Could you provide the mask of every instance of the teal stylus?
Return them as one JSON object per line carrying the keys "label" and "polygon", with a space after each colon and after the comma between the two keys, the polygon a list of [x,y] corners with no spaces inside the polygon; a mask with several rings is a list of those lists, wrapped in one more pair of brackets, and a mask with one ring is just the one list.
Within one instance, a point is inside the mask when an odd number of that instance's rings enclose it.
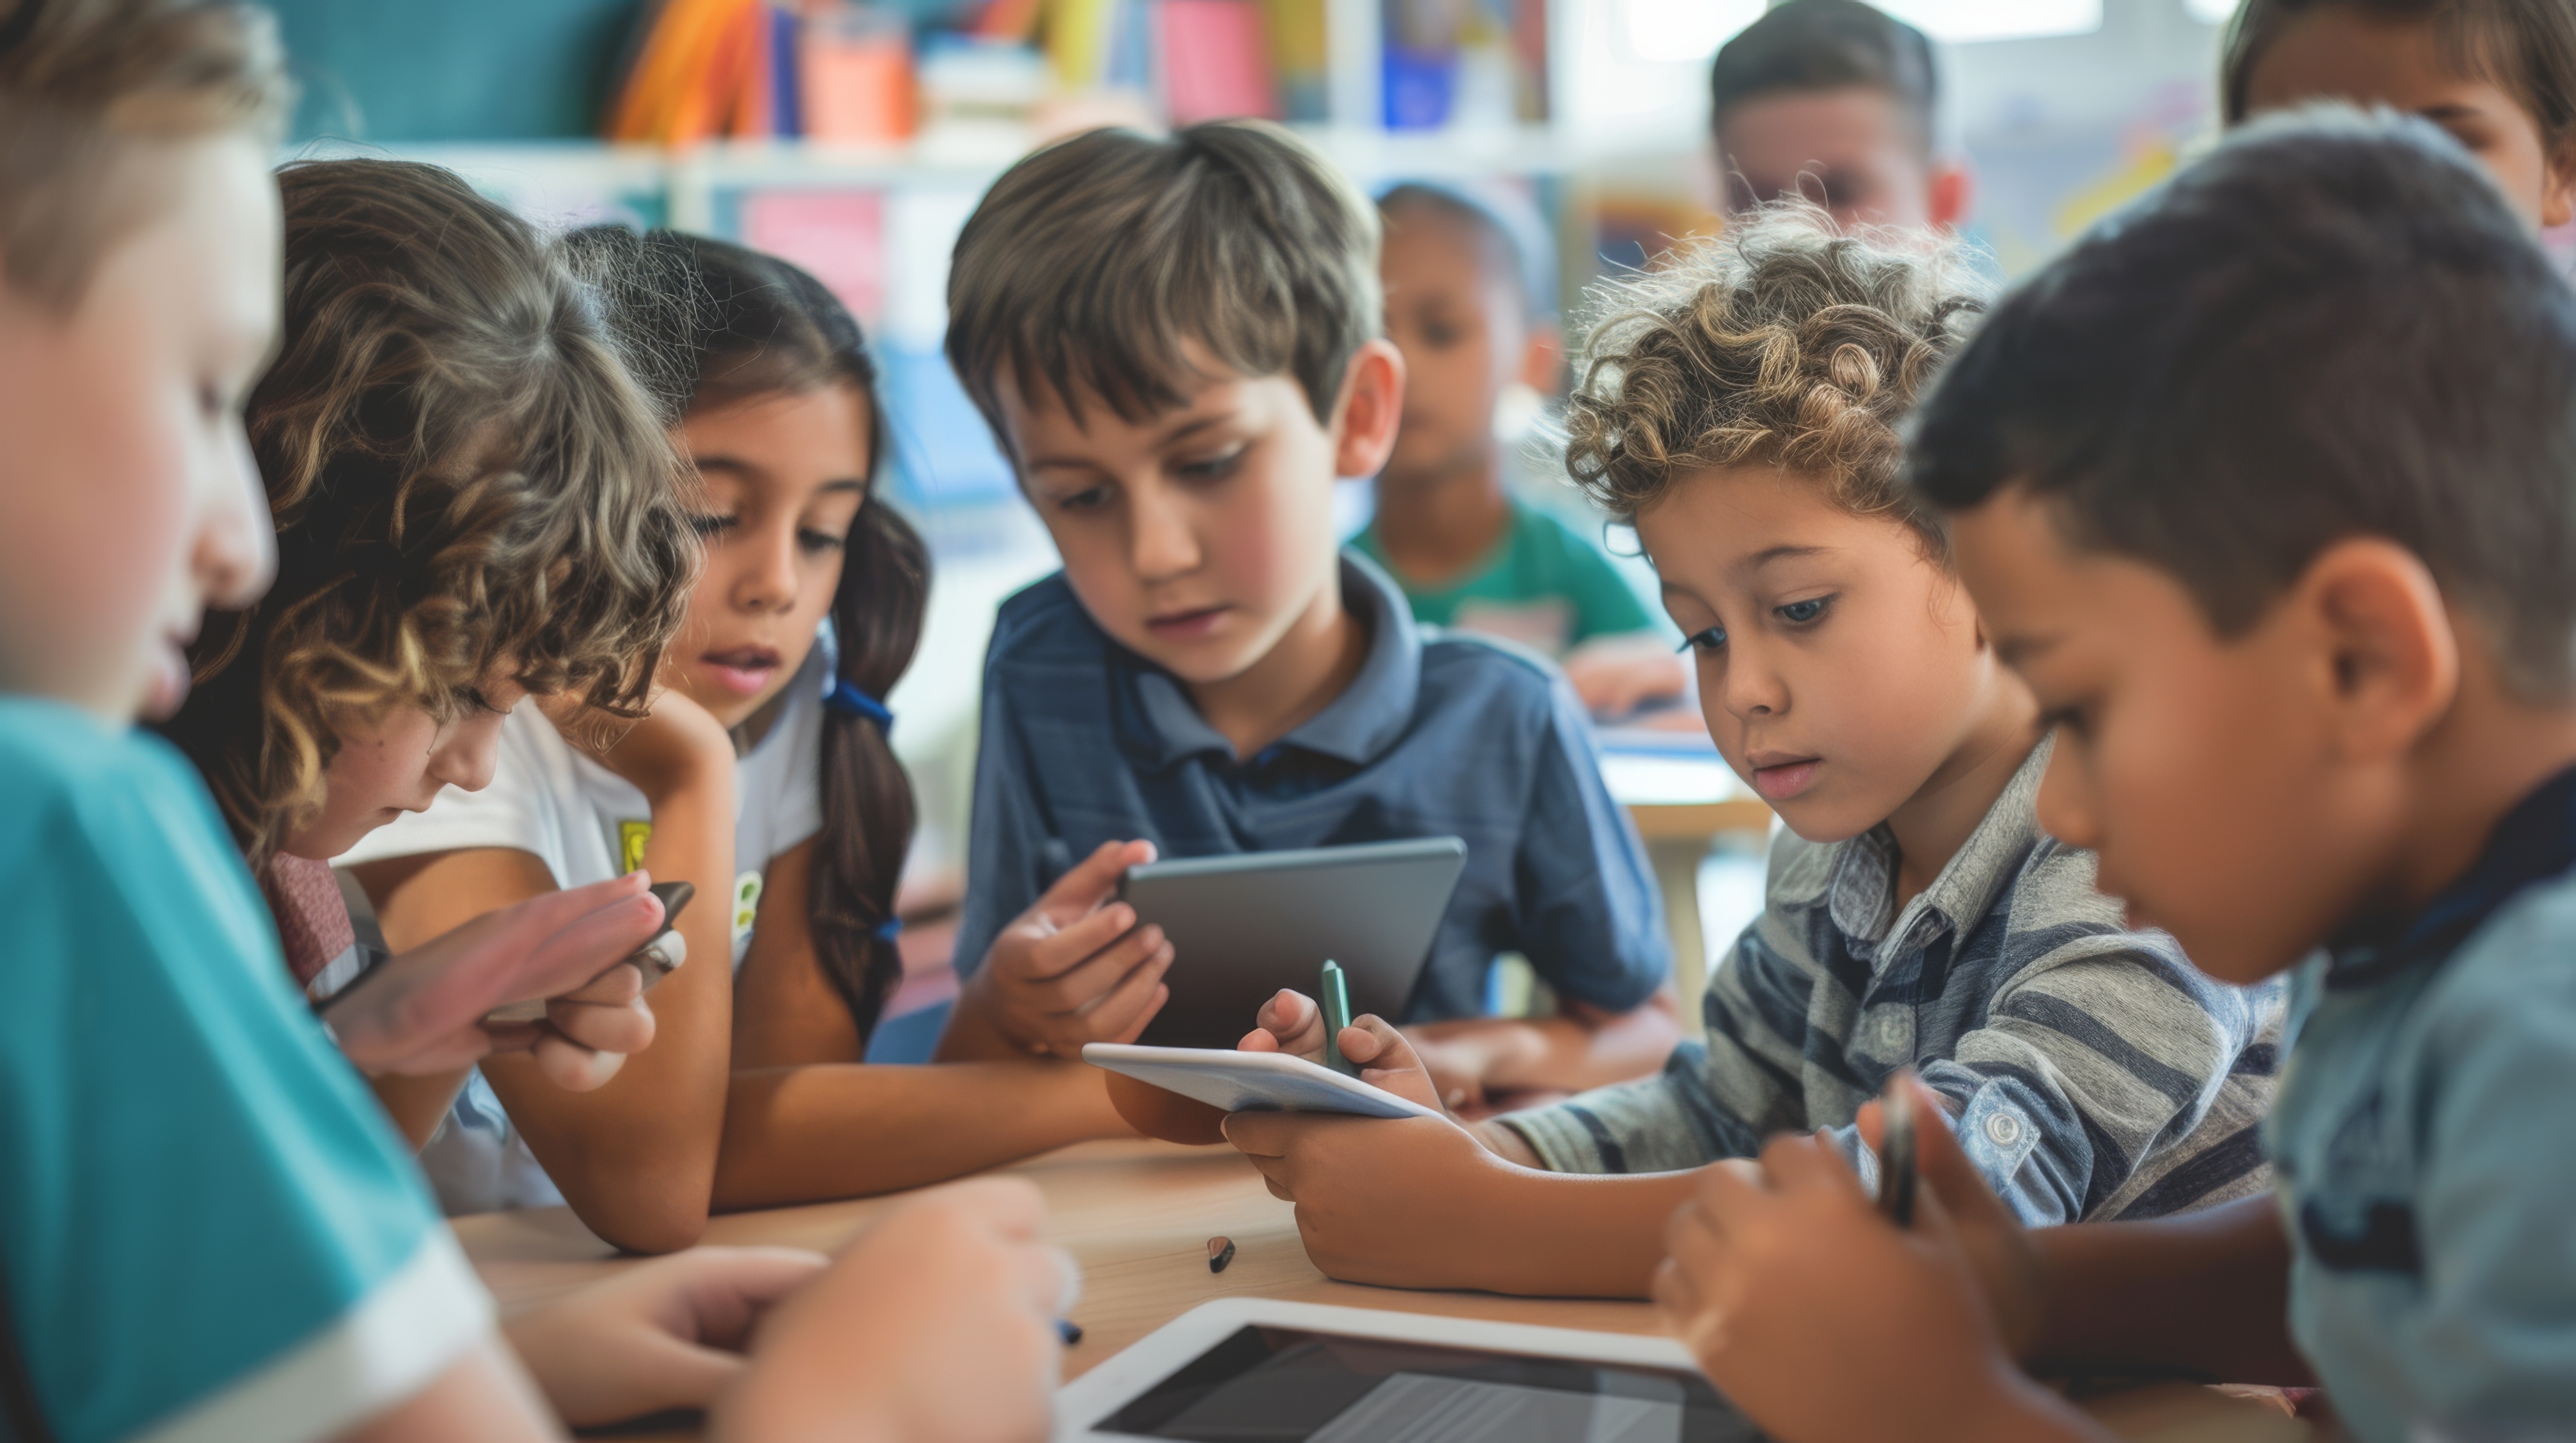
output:
{"label": "teal stylus", "polygon": [[1325,1028],[1325,1063],[1330,1069],[1354,1077],[1360,1076],[1360,1068],[1344,1057],[1338,1043],[1339,1033],[1351,1023],[1350,1006],[1344,972],[1335,961],[1326,960],[1322,965],[1319,989],[1319,1003]]}

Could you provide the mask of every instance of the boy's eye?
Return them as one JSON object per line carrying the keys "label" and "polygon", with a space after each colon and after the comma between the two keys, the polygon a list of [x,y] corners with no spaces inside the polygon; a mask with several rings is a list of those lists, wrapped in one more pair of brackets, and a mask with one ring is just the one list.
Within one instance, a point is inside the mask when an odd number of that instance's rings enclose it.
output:
{"label": "boy's eye", "polygon": [[1183,479],[1201,481],[1221,479],[1231,474],[1236,468],[1244,453],[1241,447],[1220,456],[1176,463],[1173,468],[1174,472]]}
{"label": "boy's eye", "polygon": [[739,525],[739,516],[724,514],[696,514],[689,518],[690,525],[703,538],[713,538]]}
{"label": "boy's eye", "polygon": [[1095,486],[1078,491],[1056,496],[1052,502],[1058,509],[1071,512],[1084,512],[1096,510],[1106,506],[1109,498],[1109,487]]}
{"label": "boy's eye", "polygon": [[1423,324],[1421,331],[1423,339],[1432,346],[1444,349],[1458,344],[1463,338],[1462,328],[1444,321],[1431,321]]}
{"label": "boy's eye", "polygon": [[1686,637],[1682,649],[1695,649],[1704,653],[1715,653],[1723,648],[1727,639],[1726,630],[1721,626],[1712,626]]}
{"label": "boy's eye", "polygon": [[1834,597],[1826,596],[1784,604],[1774,609],[1776,615],[1793,624],[1806,624],[1815,621],[1825,613]]}

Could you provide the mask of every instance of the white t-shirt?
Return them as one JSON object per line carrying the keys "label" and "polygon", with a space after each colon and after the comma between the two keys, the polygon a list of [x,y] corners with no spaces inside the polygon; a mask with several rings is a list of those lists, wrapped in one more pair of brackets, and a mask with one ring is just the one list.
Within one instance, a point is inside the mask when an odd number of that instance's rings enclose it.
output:
{"label": "white t-shirt", "polygon": [[[522,704],[503,722],[493,782],[480,793],[445,788],[424,813],[406,815],[373,833],[336,861],[340,866],[434,852],[505,847],[532,853],[566,889],[616,877],[639,865],[652,822],[644,793],[574,748],[533,704]],[[730,900],[733,965],[738,969],[747,953],[768,864],[821,831],[820,774],[824,692],[834,669],[828,637],[819,640],[787,689],[785,702],[767,734],[736,763],[735,879]],[[563,1202],[478,1071],[420,1158],[449,1215]],[[727,899],[699,897],[692,908],[723,905]]]}

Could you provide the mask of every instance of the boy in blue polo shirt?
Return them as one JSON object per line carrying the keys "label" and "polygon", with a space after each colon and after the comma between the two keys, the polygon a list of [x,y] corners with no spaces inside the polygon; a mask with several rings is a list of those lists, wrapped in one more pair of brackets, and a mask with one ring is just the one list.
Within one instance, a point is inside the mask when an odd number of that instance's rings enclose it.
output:
{"label": "boy in blue polo shirt", "polygon": [[[1678,1037],[1657,897],[1638,840],[1601,782],[1582,709],[1550,666],[1492,642],[1417,633],[1401,591],[1373,564],[1336,546],[1330,501],[1336,478],[1378,471],[1395,440],[1403,392],[1402,358],[1381,335],[1375,215],[1317,156],[1276,126],[1221,122],[1159,140],[1102,130],[1038,152],[1000,179],[960,235],[952,273],[949,357],[1015,463],[1065,569],[1004,604],[988,660],[967,896],[956,956],[968,975],[942,1055],[989,1056],[1133,1038],[1164,999],[1171,948],[1110,895],[1123,868],[1153,855],[1194,856],[1457,834],[1469,845],[1466,869],[1409,1008],[1435,1079],[1461,1105],[1495,1092],[1582,1088],[1651,1071]],[[1479,1018],[1488,966],[1504,951],[1524,954],[1562,1002],[1561,1016],[1533,1022]]]}
{"label": "boy in blue polo shirt", "polygon": [[1934,1207],[1902,1233],[1877,1216],[1847,1165],[1802,1138],[1774,1142],[1757,1177],[1713,1176],[1675,1221],[1661,1293],[1680,1335],[1765,1432],[1784,1439],[2108,1439],[2012,1362],[2175,1370],[2246,1383],[2320,1383],[2347,1433],[2363,1442],[2567,1438],[2576,1421],[2576,734],[2576,297],[2473,158],[2429,124],[2330,112],[2253,123],[2139,209],[2102,229],[1997,309],[1945,373],[1921,417],[1912,455],[1916,488],[1949,513],[1961,571],[1994,638],[2058,726],[2039,817],[2056,837],[2099,852],[2101,884],[2177,937],[2202,971],[2235,982],[2291,974],[2290,1044],[2265,1138],[2278,1192],[2171,1221],[2014,1231],[1945,1132],[1921,1127]]}

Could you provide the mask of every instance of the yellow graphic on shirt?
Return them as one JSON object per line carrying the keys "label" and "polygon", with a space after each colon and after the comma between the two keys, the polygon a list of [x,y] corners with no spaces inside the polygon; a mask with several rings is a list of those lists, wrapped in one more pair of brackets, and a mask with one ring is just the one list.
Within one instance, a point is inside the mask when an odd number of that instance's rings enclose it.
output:
{"label": "yellow graphic on shirt", "polygon": [[763,874],[757,870],[742,872],[735,880],[731,929],[732,940],[738,945],[750,934],[756,921],[757,911],[764,884]]}
{"label": "yellow graphic on shirt", "polygon": [[619,821],[618,836],[622,872],[631,872],[642,867],[645,849],[652,831],[652,823],[648,821]]}

